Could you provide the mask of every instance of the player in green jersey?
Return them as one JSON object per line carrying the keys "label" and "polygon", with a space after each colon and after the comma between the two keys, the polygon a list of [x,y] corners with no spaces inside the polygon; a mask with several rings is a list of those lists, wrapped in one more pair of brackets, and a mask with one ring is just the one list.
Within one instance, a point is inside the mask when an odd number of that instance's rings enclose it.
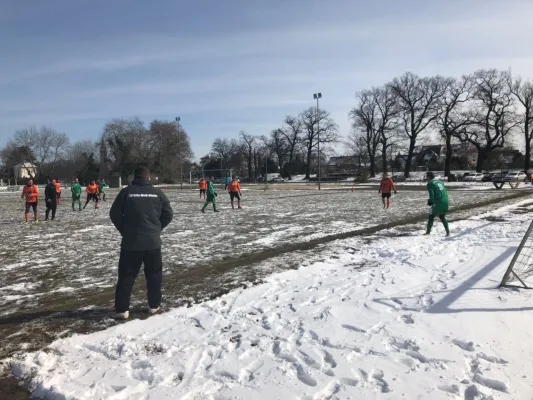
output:
{"label": "player in green jersey", "polygon": [[449,208],[449,204],[447,191],[443,183],[435,178],[434,172],[427,172],[427,180],[428,182],[427,187],[429,195],[428,205],[432,207],[431,210],[428,221],[426,235],[430,235],[435,217],[439,217],[443,224],[446,232],[446,236],[450,235],[448,223],[446,216]]}
{"label": "player in green jersey", "polygon": [[78,179],[79,178],[75,178],[71,188],[72,198],[72,210],[75,211],[75,205],[77,202],[79,209],[79,211],[82,211],[81,198],[82,189]]}
{"label": "player in green jersey", "polygon": [[219,212],[216,207],[216,200],[217,194],[214,187],[214,177],[211,177],[208,182],[207,191],[207,196],[206,201],[204,205],[201,210],[202,213],[205,213],[205,210],[210,203],[214,204],[213,205],[214,212]]}

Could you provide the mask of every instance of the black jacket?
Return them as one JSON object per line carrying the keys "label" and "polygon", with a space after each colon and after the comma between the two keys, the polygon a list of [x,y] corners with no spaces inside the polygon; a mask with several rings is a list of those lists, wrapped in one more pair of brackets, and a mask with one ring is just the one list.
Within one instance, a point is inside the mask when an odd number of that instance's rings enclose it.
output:
{"label": "black jacket", "polygon": [[51,183],[49,183],[45,188],[45,199],[47,203],[49,200],[53,202],[56,201],[57,201],[57,193],[55,185],[54,185]]}
{"label": "black jacket", "polygon": [[137,251],[152,250],[160,248],[162,244],[160,237],[161,232],[171,221],[173,217],[173,211],[169,201],[165,194],[159,189],[153,187],[149,180],[133,180],[127,188],[122,189],[112,205],[110,212],[110,218],[117,229],[122,235],[122,240],[121,249],[127,251]]}

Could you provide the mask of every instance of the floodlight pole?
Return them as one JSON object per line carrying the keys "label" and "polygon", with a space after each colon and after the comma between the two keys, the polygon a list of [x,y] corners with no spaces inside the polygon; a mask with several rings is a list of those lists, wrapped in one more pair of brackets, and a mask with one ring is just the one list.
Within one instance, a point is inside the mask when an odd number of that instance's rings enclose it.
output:
{"label": "floodlight pole", "polygon": [[317,104],[316,108],[317,116],[317,135],[318,157],[318,190],[321,190],[321,182],[320,177],[321,169],[320,148],[320,133],[319,122],[320,118],[319,107],[319,99],[322,98],[322,94],[320,92],[314,94],[314,99],[316,99]]}

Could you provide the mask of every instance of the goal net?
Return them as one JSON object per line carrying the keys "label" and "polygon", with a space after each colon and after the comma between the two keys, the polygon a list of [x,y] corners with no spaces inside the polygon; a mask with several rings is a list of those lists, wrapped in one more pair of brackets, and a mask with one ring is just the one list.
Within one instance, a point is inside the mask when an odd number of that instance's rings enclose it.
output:
{"label": "goal net", "polygon": [[508,268],[501,282],[500,286],[505,287],[520,287],[529,289],[533,289],[533,220],[525,234]]}
{"label": "goal net", "polygon": [[214,177],[216,181],[222,181],[226,178],[232,176],[234,171],[231,169],[214,169],[208,170],[198,169],[190,171],[190,183],[198,182],[202,178],[210,179],[210,177]]}

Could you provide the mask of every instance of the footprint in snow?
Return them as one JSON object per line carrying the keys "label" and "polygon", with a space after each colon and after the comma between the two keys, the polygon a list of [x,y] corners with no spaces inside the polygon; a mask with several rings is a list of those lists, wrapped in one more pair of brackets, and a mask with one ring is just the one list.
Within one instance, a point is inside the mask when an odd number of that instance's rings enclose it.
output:
{"label": "footprint in snow", "polygon": [[460,391],[458,386],[454,384],[450,385],[441,385],[437,386],[438,389],[447,393],[449,393],[458,396],[460,395]]}
{"label": "footprint in snow", "polygon": [[349,330],[350,331],[361,333],[365,333],[367,332],[363,329],[347,324],[341,324],[340,326],[345,329]]}
{"label": "footprint in snow", "polygon": [[462,349],[462,350],[471,352],[475,351],[475,344],[472,342],[468,342],[457,339],[453,339],[452,342],[455,345]]}
{"label": "footprint in snow", "polygon": [[401,316],[400,315],[399,320],[400,320],[407,324],[414,324],[414,319],[413,319],[411,314],[406,314]]}
{"label": "footprint in snow", "polygon": [[481,385],[494,390],[505,393],[508,393],[509,388],[506,383],[500,381],[495,379],[491,379],[483,377],[481,374],[477,373],[475,375],[474,373],[473,381]]}

